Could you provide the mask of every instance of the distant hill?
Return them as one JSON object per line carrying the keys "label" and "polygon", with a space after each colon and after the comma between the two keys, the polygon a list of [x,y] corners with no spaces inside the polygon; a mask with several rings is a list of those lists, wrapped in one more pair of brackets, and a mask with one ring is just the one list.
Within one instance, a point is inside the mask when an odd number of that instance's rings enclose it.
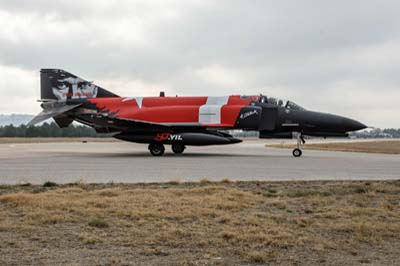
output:
{"label": "distant hill", "polygon": [[10,125],[11,124],[15,126],[18,126],[23,124],[27,124],[34,116],[32,115],[22,114],[18,114],[4,115],[0,114],[0,126]]}

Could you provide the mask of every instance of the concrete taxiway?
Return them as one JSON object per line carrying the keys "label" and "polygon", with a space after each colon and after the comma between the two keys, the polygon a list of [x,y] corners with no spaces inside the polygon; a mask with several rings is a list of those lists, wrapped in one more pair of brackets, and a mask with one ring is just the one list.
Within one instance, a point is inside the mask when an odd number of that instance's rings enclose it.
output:
{"label": "concrete taxiway", "polygon": [[158,182],[181,181],[198,181],[203,178],[207,178],[211,180],[220,180],[226,178],[233,180],[268,180],[272,181],[287,180],[333,180],[400,179],[400,155],[394,155],[337,152],[315,151],[305,150],[303,158],[292,158],[291,150],[285,149],[265,148],[265,141],[246,141],[239,144],[226,146],[188,147],[183,155],[174,155],[168,146],[164,157],[152,157],[148,151],[146,145],[121,142],[79,143],[4,144],[0,144],[0,184],[16,184],[24,182],[39,184],[49,180],[59,183],[67,183],[80,181],[89,183],[112,182]]}

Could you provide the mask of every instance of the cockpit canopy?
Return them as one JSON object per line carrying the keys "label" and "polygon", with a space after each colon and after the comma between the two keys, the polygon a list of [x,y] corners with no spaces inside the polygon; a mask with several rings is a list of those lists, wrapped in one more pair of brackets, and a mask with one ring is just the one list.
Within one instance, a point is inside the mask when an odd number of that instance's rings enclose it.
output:
{"label": "cockpit canopy", "polygon": [[287,109],[294,110],[305,110],[304,108],[297,104],[293,102],[288,100],[280,99],[272,97],[268,97],[264,95],[259,95],[261,96],[253,96],[247,97],[249,96],[245,96],[243,97],[250,98],[255,102],[264,103],[273,105],[283,107]]}

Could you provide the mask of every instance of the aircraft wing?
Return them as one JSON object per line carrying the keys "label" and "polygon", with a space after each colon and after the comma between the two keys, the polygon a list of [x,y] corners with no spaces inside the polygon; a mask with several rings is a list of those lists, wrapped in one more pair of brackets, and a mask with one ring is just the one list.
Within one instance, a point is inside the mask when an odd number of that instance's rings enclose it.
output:
{"label": "aircraft wing", "polygon": [[49,108],[44,109],[44,110],[32,119],[32,120],[26,125],[31,126],[44,121],[48,119],[59,115],[74,109],[80,106],[82,104],[78,104],[74,105],[66,105],[56,106]]}

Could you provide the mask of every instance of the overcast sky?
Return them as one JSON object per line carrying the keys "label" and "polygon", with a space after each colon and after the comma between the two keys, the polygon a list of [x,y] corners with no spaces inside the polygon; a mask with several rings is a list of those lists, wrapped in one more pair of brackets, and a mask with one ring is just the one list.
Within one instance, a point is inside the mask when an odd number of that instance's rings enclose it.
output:
{"label": "overcast sky", "polygon": [[301,0],[261,1],[209,0],[88,0],[82,1],[60,0],[0,0],[0,113],[36,113],[41,110],[36,100],[40,98],[39,68],[61,68],[87,79],[121,96],[152,96],[163,90],[170,95],[198,95],[265,94],[292,100],[309,109],[330,112],[355,118],[370,126],[387,127],[400,127],[400,0]]}

